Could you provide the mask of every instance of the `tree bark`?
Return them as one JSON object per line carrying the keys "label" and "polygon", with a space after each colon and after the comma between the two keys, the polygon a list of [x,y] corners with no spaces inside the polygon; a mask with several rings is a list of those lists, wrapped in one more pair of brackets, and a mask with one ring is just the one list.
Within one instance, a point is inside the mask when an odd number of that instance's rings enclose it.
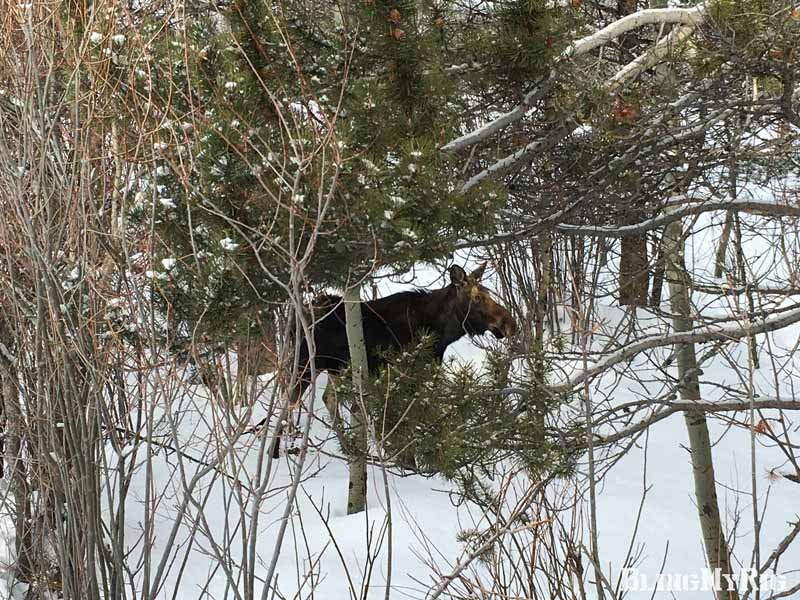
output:
{"label": "tree bark", "polygon": [[355,446],[349,460],[349,484],[347,514],[355,514],[366,509],[367,478],[366,473],[366,454],[367,446],[366,425],[362,412],[361,399],[368,376],[368,366],[362,319],[360,296],[360,285],[345,289],[344,296],[346,328],[354,388],[358,393],[351,412],[351,425]]}
{"label": "tree bark", "polygon": [[[721,589],[715,592],[716,600],[735,600],[739,597],[734,585],[728,590],[724,575],[731,575],[730,552],[721,522],[710,441],[706,418],[702,411],[686,411],[684,415],[687,428],[694,481],[696,503],[708,565],[711,570],[719,569],[721,574]],[[689,331],[693,328],[690,309],[688,274],[685,268],[684,259],[682,223],[677,220],[666,227],[663,241],[671,309],[673,314],[673,328],[677,331]],[[694,343],[676,344],[676,353],[680,398],[685,401],[700,401],[699,372]]]}
{"label": "tree bark", "polygon": [[[646,233],[622,236],[620,245],[619,290],[619,300],[620,306],[630,306],[637,307],[646,306],[649,283],[647,240]],[[650,215],[636,206],[631,206],[628,210],[623,212],[623,225],[639,222]],[[620,39],[619,50],[623,54],[621,64],[629,62],[633,57],[629,55],[634,45],[634,38],[630,35],[622,35]],[[618,17],[622,18],[637,11],[637,0],[618,0],[617,7]]]}
{"label": "tree bark", "polygon": [[661,238],[657,237],[654,247],[653,254],[654,265],[653,272],[653,283],[650,295],[650,306],[656,308],[660,306],[663,288],[665,273],[665,269],[663,253],[663,242]]}
{"label": "tree bark", "polygon": [[723,276],[725,268],[725,262],[730,238],[733,226],[733,210],[728,210],[726,214],[726,218],[722,233],[719,241],[715,256],[715,265],[714,278],[720,278]]}
{"label": "tree bark", "polygon": [[[547,366],[544,358],[546,321],[549,308],[549,299],[552,292],[552,276],[553,240],[551,232],[543,232],[538,239],[539,244],[538,251],[540,263],[539,277],[537,284],[534,310],[533,331],[533,368],[534,380],[540,387],[546,385]],[[540,436],[535,443],[544,443],[544,435],[546,407],[540,401],[535,408],[537,427]]]}
{"label": "tree bark", "polygon": [[619,301],[621,306],[646,306],[649,283],[647,240],[645,234],[634,235],[622,237],[621,242],[620,270],[619,275]]}
{"label": "tree bark", "polygon": [[2,433],[5,439],[3,459],[10,473],[10,485],[15,507],[15,573],[19,580],[29,582],[34,578],[36,568],[31,526],[31,491],[22,452],[22,433],[25,428],[19,402],[19,391],[16,379],[16,371],[12,357],[8,350],[11,346],[9,333],[4,324],[0,324],[0,387],[2,408],[4,419],[4,429]]}

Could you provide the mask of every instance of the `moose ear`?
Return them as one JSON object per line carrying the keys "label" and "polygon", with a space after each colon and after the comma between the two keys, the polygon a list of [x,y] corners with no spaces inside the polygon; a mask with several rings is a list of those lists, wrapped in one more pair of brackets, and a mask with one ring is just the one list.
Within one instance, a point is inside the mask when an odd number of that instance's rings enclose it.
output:
{"label": "moose ear", "polygon": [[451,283],[457,286],[461,285],[466,281],[467,275],[463,268],[457,265],[454,265],[449,268]]}
{"label": "moose ear", "polygon": [[485,271],[487,264],[488,263],[484,262],[471,273],[470,277],[476,281],[480,281]]}

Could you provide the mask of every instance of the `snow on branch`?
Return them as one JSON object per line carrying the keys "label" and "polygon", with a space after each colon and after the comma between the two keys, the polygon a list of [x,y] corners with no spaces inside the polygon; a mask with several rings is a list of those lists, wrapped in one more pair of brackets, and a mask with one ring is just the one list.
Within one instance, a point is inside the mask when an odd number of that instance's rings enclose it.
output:
{"label": "snow on branch", "polygon": [[[634,29],[650,24],[678,24],[685,26],[674,31],[688,29],[687,33],[704,20],[706,2],[692,8],[679,8],[645,9],[624,17],[598,31],[575,42],[566,48],[556,60],[556,65],[568,59],[585,54]],[[486,124],[444,145],[441,150],[450,151],[457,151],[480,142],[524,116],[532,106],[545,95],[557,77],[557,70],[554,68],[526,94],[518,105],[509,111],[500,115]],[[660,42],[662,48],[668,49],[672,43],[678,43],[676,39],[668,40],[676,32],[672,33]],[[632,63],[623,69],[635,70],[637,67]]]}
{"label": "snow on branch", "polygon": [[460,137],[442,146],[442,150],[454,152],[470,146],[488,138],[501,129],[525,116],[529,109],[545,95],[556,78],[557,73],[554,68],[548,75],[537,83],[532,90],[528,92],[517,106],[475,130]]}
{"label": "snow on branch", "polygon": [[[677,45],[684,41],[694,30],[695,25],[684,25],[673,30],[647,51],[620,69],[603,87],[606,92],[614,92],[645,70],[654,66],[667,55]],[[547,145],[569,135],[578,125],[569,127],[562,127],[557,130],[558,135],[536,140],[516,152],[497,161],[468,180],[462,187],[462,192],[466,192],[487,178],[508,171],[519,163],[524,161]],[[477,130],[478,138],[465,145],[469,145],[487,137],[500,128],[524,115],[527,110],[519,107]],[[467,134],[443,148],[467,138],[471,134]],[[537,86],[531,94],[539,92],[541,88]]]}
{"label": "snow on branch", "polygon": [[657,24],[677,24],[691,26],[695,26],[703,22],[705,10],[705,3],[692,8],[674,8],[646,9],[633,13],[622,18],[594,33],[577,41],[565,50],[564,54],[568,56],[576,56],[584,54],[632,30],[646,25]]}
{"label": "snow on branch", "polygon": [[697,328],[690,331],[663,335],[648,336],[628,344],[623,348],[611,354],[588,369],[580,371],[562,383],[550,386],[552,393],[565,393],[620,363],[627,361],[644,351],[660,347],[678,344],[693,344],[714,341],[735,341],[747,336],[779,330],[800,321],[800,304],[779,316],[751,321],[749,324],[726,327],[711,325]]}
{"label": "snow on branch", "polygon": [[[488,238],[466,241],[456,245],[456,249],[487,246],[500,244],[531,236],[538,231],[551,230],[571,235],[580,235],[615,238],[644,233],[658,228],[687,216],[692,216],[715,211],[730,210],[772,218],[791,217],[800,218],[800,207],[783,203],[745,198],[739,199],[699,199],[680,195],[669,199],[668,204],[675,207],[668,212],[638,223],[622,226],[598,226],[564,223],[557,220],[563,218],[585,199],[581,198],[552,216],[525,224],[522,228]],[[773,290],[769,293],[793,294],[786,290]],[[512,219],[520,220],[519,215],[511,215]]]}
{"label": "snow on branch", "polygon": [[516,164],[525,159],[552,146],[563,138],[568,136],[577,128],[577,124],[573,123],[559,128],[546,137],[537,139],[510,155],[497,161],[489,167],[485,169],[469,179],[462,187],[462,192],[466,192],[479,184],[485,179],[491,176],[500,174],[509,170]]}
{"label": "snow on branch", "polygon": [[647,69],[652,67],[667,55],[676,46],[683,42],[695,29],[695,25],[685,25],[674,29],[647,51],[620,69],[609,81],[606,86],[607,91],[615,91]]}

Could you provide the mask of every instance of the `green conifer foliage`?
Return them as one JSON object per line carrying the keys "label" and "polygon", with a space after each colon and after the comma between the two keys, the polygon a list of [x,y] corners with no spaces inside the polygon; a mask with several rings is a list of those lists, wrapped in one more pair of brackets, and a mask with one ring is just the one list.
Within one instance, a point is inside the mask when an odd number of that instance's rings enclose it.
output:
{"label": "green conifer foliage", "polygon": [[[555,464],[567,465],[570,461],[568,451],[542,432],[542,421],[524,407],[542,405],[550,410],[560,398],[546,397],[533,382],[515,382],[513,400],[508,392],[508,358],[500,353],[489,354],[489,368],[481,370],[450,361],[441,366],[432,360],[430,336],[423,336],[415,346],[387,355],[388,365],[372,378],[364,397],[376,443],[382,447],[381,455],[391,463],[426,474],[438,474],[457,481],[479,479],[490,472],[503,460],[512,460],[533,472],[551,471]],[[353,406],[357,400],[348,379],[346,374],[336,379],[336,393],[341,406]],[[356,446],[345,433],[344,453],[354,453]]]}
{"label": "green conifer foliage", "polygon": [[491,57],[498,78],[511,82],[522,84],[528,84],[546,75],[554,58],[563,51],[569,41],[565,31],[571,24],[570,13],[556,3],[545,0],[511,0],[498,3],[488,27],[483,28],[479,35],[475,37],[475,54]]}
{"label": "green conifer foliage", "polygon": [[332,8],[299,1],[272,3],[234,2],[221,18],[195,19],[188,28],[171,28],[154,19],[141,30],[152,39],[145,54],[131,57],[153,71],[139,80],[133,93],[147,98],[147,113],[138,117],[156,132],[151,170],[130,187],[132,223],[154,223],[162,244],[153,250],[153,286],[185,331],[223,337],[241,332],[257,313],[282,300],[290,264],[303,258],[305,279],[319,286],[343,286],[348,278],[387,264],[399,269],[447,255],[461,236],[491,232],[505,197],[502,187],[491,182],[466,194],[459,193],[457,164],[438,148],[464,128],[463,93],[445,71],[452,55],[440,20],[442,6],[408,0],[359,2],[351,15],[339,15]]}

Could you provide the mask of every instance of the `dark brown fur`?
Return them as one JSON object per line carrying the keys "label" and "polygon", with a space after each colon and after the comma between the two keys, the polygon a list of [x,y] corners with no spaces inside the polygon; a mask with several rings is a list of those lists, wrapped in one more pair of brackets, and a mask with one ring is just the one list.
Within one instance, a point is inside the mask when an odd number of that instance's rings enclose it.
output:
{"label": "dark brown fur", "polygon": [[[515,335],[516,323],[508,311],[493,300],[487,290],[479,282],[486,265],[482,265],[468,276],[461,267],[453,266],[450,270],[451,283],[443,288],[429,292],[420,290],[397,293],[377,300],[361,303],[362,319],[369,371],[371,375],[385,363],[384,351],[397,350],[409,345],[420,334],[427,333],[433,336],[433,353],[436,360],[441,361],[448,346],[465,335],[480,335],[489,331],[498,338]],[[326,295],[317,299],[313,304],[315,352],[313,358],[313,372],[337,374],[346,368],[350,359],[345,323],[345,312],[341,297]],[[299,381],[291,396],[292,403],[297,403],[304,390],[311,384],[312,366],[307,341],[303,338],[299,353]],[[279,447],[277,443],[273,451],[276,456]]]}

